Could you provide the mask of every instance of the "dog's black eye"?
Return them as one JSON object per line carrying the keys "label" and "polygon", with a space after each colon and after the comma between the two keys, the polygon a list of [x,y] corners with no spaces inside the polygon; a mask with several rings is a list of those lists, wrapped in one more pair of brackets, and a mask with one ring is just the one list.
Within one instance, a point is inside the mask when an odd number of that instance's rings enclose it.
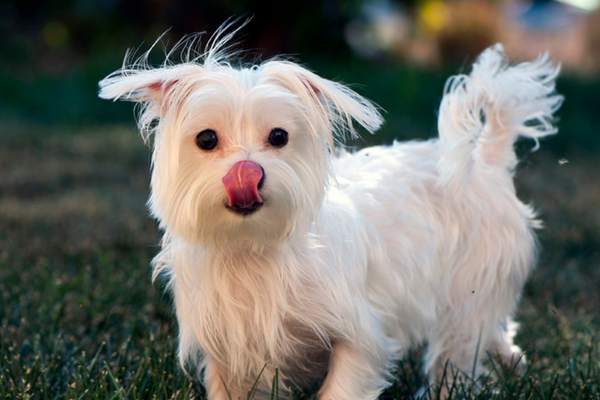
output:
{"label": "dog's black eye", "polygon": [[281,128],[275,128],[271,130],[271,131],[268,138],[268,141],[272,146],[280,148],[284,146],[288,143],[288,132]]}
{"label": "dog's black eye", "polygon": [[196,135],[196,144],[200,149],[204,150],[209,151],[215,148],[218,143],[218,139],[216,131],[209,129],[205,129]]}

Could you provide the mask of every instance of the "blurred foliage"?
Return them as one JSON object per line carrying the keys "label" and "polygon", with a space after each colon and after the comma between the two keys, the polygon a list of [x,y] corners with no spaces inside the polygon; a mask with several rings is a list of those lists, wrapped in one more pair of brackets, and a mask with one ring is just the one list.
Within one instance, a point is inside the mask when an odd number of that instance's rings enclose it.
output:
{"label": "blurred foliage", "polygon": [[493,3],[485,0],[463,0],[454,3],[454,7],[448,7],[446,18],[448,22],[436,32],[439,51],[442,59],[456,64],[465,61],[468,57],[473,58],[491,44],[498,41],[499,12]]}
{"label": "blurred foliage", "polygon": [[588,44],[587,48],[589,52],[587,61],[592,67],[594,60],[597,64],[600,59],[600,8],[592,16],[586,28],[586,37],[588,40]]}
{"label": "blurred foliage", "polygon": [[241,36],[246,38],[248,47],[259,49],[261,54],[272,55],[276,53],[293,51],[332,52],[340,53],[346,49],[343,38],[344,24],[359,11],[361,1],[354,0],[330,0],[319,2],[267,2],[255,0],[199,1],[188,0],[180,1],[159,0],[134,2],[123,0],[59,0],[40,2],[32,0],[5,0],[0,6],[0,31],[5,39],[1,49],[12,56],[2,61],[27,68],[27,65],[43,67],[50,61],[50,69],[67,69],[71,65],[88,58],[103,57],[115,51],[121,54],[126,47],[152,43],[161,34],[168,31],[167,37],[176,40],[185,34],[206,31],[212,32],[224,21],[232,17],[253,18],[253,22],[245,28]]}

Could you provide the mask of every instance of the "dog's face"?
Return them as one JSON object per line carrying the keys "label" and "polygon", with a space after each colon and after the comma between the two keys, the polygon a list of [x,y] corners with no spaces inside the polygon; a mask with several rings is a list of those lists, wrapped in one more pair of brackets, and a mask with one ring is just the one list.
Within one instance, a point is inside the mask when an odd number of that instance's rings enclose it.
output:
{"label": "dog's face", "polygon": [[150,70],[131,69],[118,71],[101,82],[101,98],[136,100],[144,105],[140,118],[142,130],[152,129],[154,144],[150,207],[164,229],[189,241],[223,247],[245,244],[264,246],[275,243],[308,226],[320,208],[329,176],[329,163],[334,143],[334,134],[352,130],[352,118],[371,131],[381,124],[381,117],[373,105],[346,87],[324,79],[293,63],[281,61],[272,61],[249,68],[234,68],[222,62],[208,60],[203,63],[190,63]]}

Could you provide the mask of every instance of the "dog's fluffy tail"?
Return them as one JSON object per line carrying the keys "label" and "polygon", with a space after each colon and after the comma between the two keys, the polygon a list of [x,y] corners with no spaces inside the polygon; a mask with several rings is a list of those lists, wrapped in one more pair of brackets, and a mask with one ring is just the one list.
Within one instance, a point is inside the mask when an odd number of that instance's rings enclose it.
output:
{"label": "dog's fluffy tail", "polygon": [[511,171],[516,163],[513,145],[519,135],[534,139],[538,147],[538,138],[556,133],[557,129],[552,123],[553,115],[561,105],[563,98],[555,93],[555,80],[561,68],[551,62],[547,54],[540,56],[536,60],[512,66],[508,65],[502,45],[498,44],[484,51],[475,63],[470,74],[454,76],[447,81],[439,112],[438,127],[441,146],[440,171],[441,179],[446,182],[467,177],[479,168],[499,168]]}

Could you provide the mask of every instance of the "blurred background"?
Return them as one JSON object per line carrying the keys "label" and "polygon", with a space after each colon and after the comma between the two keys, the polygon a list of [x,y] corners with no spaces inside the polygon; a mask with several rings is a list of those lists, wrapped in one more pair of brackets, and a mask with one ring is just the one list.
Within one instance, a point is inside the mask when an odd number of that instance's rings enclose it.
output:
{"label": "blurred background", "polygon": [[[522,161],[516,175],[520,197],[535,205],[546,225],[539,235],[542,249],[539,265],[528,284],[517,319],[524,325],[518,340],[530,358],[530,368],[524,377],[499,372],[495,378],[504,392],[525,398],[583,395],[577,398],[600,398],[600,360],[597,343],[600,320],[600,0],[524,1],[442,0],[395,0],[249,1],[3,0],[0,4],[0,398],[144,397],[202,398],[202,388],[179,371],[175,355],[177,330],[163,285],[150,283],[149,261],[156,252],[160,234],[145,210],[150,152],[136,133],[133,105],[97,100],[97,81],[119,67],[128,48],[142,54],[163,34],[150,59],[159,64],[166,50],[186,34],[205,31],[210,35],[227,17],[253,17],[237,38],[248,62],[283,53],[298,60],[325,77],[345,82],[386,109],[386,124],[379,133],[351,143],[353,147],[436,136],[436,113],[445,79],[456,72],[468,72],[474,57],[488,45],[502,41],[513,60],[529,59],[547,51],[564,66],[557,90],[567,98],[557,118],[560,134],[543,140],[541,150],[531,153],[533,143],[521,142],[516,146]],[[403,399],[423,384],[417,352],[399,366],[397,381],[386,397]]]}

